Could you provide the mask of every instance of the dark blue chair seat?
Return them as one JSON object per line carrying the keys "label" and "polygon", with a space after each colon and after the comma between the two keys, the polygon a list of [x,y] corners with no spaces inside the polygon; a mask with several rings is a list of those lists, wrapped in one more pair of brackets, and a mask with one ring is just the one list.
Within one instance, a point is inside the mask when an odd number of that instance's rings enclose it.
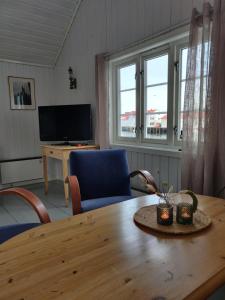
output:
{"label": "dark blue chair seat", "polygon": [[135,198],[129,195],[127,196],[120,196],[106,197],[93,199],[89,200],[85,200],[81,202],[81,211],[84,212],[96,209],[102,207],[108,206],[109,205],[114,204],[128,200],[133,198]]}
{"label": "dark blue chair seat", "polygon": [[23,232],[33,228],[42,225],[39,223],[26,223],[24,224],[17,224],[2,226],[0,228],[0,243],[2,243],[15,236]]}

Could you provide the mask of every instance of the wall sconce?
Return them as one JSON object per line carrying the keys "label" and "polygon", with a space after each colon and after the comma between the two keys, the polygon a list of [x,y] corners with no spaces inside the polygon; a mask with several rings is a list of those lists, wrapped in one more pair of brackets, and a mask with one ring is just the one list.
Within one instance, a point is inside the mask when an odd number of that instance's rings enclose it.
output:
{"label": "wall sconce", "polygon": [[71,67],[69,67],[68,71],[69,75],[70,87],[70,89],[76,89],[77,87],[77,81],[75,77],[74,76],[73,71]]}

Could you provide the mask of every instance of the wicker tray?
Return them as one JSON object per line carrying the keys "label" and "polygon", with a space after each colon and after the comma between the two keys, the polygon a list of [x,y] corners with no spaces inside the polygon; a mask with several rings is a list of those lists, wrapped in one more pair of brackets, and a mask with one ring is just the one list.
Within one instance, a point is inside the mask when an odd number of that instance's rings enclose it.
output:
{"label": "wicker tray", "polygon": [[193,217],[193,224],[189,225],[185,225],[177,224],[176,221],[176,211],[174,208],[174,216],[173,224],[168,226],[158,224],[157,221],[156,205],[149,205],[151,206],[147,206],[143,207],[137,211],[134,215],[134,220],[139,224],[149,228],[155,231],[169,234],[178,235],[178,234],[182,235],[194,233],[202,230],[210,226],[212,222],[209,216],[208,216],[202,211],[198,209],[194,214]]}

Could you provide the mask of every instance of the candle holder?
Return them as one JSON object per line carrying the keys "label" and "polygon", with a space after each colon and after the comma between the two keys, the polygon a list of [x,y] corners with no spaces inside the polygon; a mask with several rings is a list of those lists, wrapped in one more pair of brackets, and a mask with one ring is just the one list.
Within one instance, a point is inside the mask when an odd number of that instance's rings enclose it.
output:
{"label": "candle holder", "polygon": [[182,202],[177,205],[176,218],[177,223],[180,224],[186,225],[187,224],[192,224],[193,222],[193,205],[189,203]]}
{"label": "candle holder", "polygon": [[161,225],[171,225],[173,222],[173,209],[172,205],[170,205],[163,203],[161,203],[157,205],[157,223]]}

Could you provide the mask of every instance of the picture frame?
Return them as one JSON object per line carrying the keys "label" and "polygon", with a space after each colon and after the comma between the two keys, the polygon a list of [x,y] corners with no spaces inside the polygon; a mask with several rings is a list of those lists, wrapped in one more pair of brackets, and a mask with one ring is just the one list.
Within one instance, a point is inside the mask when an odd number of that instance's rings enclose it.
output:
{"label": "picture frame", "polygon": [[10,101],[10,108],[13,110],[33,110],[36,108],[35,93],[35,82],[33,78],[26,78],[20,77],[8,76],[9,91]]}

